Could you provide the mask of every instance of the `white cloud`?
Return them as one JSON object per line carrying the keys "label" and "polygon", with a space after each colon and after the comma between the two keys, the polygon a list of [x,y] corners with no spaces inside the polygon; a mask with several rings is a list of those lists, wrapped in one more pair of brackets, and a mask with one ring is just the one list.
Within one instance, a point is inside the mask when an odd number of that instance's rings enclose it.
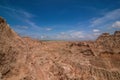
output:
{"label": "white cloud", "polygon": [[71,33],[70,32],[70,36],[73,38],[84,38],[83,32],[81,31],[76,31]]}
{"label": "white cloud", "polygon": [[49,31],[53,30],[51,29],[53,28],[47,28],[44,30]]}
{"label": "white cloud", "polygon": [[93,24],[91,26],[93,27],[103,25],[104,24],[105,26],[105,23],[110,23],[110,21],[112,21],[116,20],[120,18],[120,9],[116,9],[116,10],[111,11],[107,13],[104,15],[102,16],[104,17],[100,17],[95,19],[91,22]]}
{"label": "white cloud", "polygon": [[62,32],[61,33],[56,35],[57,36],[54,36],[55,39],[60,40],[80,40],[84,39],[85,36],[84,35],[83,31],[81,31],[69,30],[70,31]]}
{"label": "white cloud", "polygon": [[100,32],[100,30],[98,29],[93,29],[93,32]]}
{"label": "white cloud", "polygon": [[[69,30],[69,31],[58,33],[57,33],[54,35],[50,35],[45,39],[58,40],[93,40],[97,38],[101,33],[100,32],[96,32],[90,33],[92,32],[88,33],[90,32],[81,31],[73,30]],[[42,35],[42,37],[43,37],[43,36]]]}
{"label": "white cloud", "polygon": [[120,28],[120,21],[115,21],[117,22],[113,23],[112,27],[115,28]]}
{"label": "white cloud", "polygon": [[47,39],[49,37],[45,35],[41,35],[40,38],[41,39]]}

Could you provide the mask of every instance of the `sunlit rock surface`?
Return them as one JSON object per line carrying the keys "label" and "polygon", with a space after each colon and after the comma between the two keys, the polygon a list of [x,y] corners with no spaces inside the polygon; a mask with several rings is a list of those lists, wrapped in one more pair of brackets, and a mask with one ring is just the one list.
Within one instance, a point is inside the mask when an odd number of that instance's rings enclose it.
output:
{"label": "sunlit rock surface", "polygon": [[0,18],[0,80],[120,80],[120,31],[116,31],[115,33],[111,35],[108,33],[104,33],[100,36],[98,38],[96,41],[84,41],[80,42],[54,41],[41,41],[29,38],[30,37],[25,37],[23,38],[16,34],[9,26],[4,19]]}

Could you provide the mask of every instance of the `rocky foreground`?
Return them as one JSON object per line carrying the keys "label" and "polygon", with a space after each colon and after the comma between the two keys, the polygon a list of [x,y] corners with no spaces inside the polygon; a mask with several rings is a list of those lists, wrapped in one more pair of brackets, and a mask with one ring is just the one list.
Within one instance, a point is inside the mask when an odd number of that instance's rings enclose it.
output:
{"label": "rocky foreground", "polygon": [[76,42],[56,41],[41,41],[32,39],[27,37],[23,38],[16,34],[9,26],[4,19],[0,18],[0,80],[120,80],[120,31],[116,31],[113,35],[107,34],[109,33],[104,33],[100,36],[98,38],[96,41],[88,41]]}

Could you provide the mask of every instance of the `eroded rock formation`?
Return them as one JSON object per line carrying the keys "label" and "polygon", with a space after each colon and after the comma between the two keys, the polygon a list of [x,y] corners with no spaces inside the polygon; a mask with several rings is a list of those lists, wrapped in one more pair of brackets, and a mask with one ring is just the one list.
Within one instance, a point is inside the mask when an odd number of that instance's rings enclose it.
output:
{"label": "eroded rock formation", "polygon": [[87,41],[77,42],[57,41],[41,41],[33,39],[32,39],[28,37],[23,38],[17,35],[9,26],[4,19],[0,18],[0,80],[120,80],[120,31],[117,31],[112,35],[105,33],[98,37],[99,38],[95,41]]}

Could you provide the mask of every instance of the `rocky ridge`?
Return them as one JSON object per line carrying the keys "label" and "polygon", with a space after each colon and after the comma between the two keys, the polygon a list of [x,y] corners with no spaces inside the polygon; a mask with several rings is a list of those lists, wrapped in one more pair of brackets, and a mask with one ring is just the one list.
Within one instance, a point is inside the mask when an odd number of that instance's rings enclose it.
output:
{"label": "rocky ridge", "polygon": [[29,38],[30,37],[21,37],[14,32],[9,26],[4,19],[0,17],[0,80],[120,80],[120,31],[116,31],[112,36],[108,33],[104,33],[100,36],[98,38],[96,41],[84,41],[80,42],[54,41],[41,41]]}

